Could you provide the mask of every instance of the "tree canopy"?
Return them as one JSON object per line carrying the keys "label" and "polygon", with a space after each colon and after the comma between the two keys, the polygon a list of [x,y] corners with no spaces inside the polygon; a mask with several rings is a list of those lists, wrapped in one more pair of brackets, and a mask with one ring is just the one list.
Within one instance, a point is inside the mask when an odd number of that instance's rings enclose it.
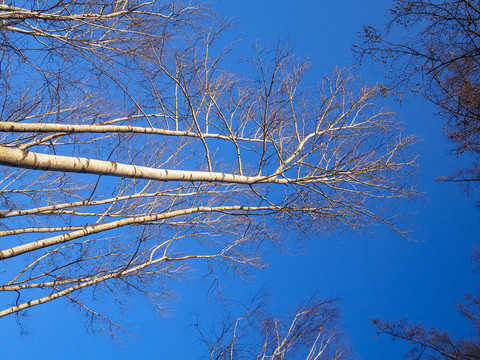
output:
{"label": "tree canopy", "polygon": [[0,255],[4,271],[1,275],[2,316],[20,313],[35,306],[61,298],[73,303],[93,321],[112,333],[120,325],[94,307],[99,296],[122,302],[122,295],[133,290],[145,295],[158,309],[169,292],[168,282],[183,275],[187,266],[203,260],[213,274],[226,268],[241,272],[260,263],[261,243],[268,240],[281,247],[289,230],[303,235],[315,230],[323,233],[344,228],[360,230],[373,223],[381,223],[404,235],[406,230],[392,200],[412,195],[411,173],[414,160],[408,149],[414,138],[402,137],[392,114],[376,104],[382,88],[359,86],[353,75],[339,70],[310,88],[303,81],[308,66],[281,43],[264,49],[256,47],[237,72],[228,65],[231,48],[218,41],[230,27],[201,3],[173,1],[26,1],[22,6],[0,5],[1,30],[1,93],[0,150],[2,211],[0,237],[5,237]]}
{"label": "tree canopy", "polygon": [[406,90],[421,95],[435,105],[438,116],[444,124],[444,134],[451,142],[453,152],[458,155],[467,155],[469,160],[474,159],[471,166],[459,169],[448,177],[440,179],[463,183],[468,189],[470,185],[476,185],[480,180],[480,169],[478,163],[480,148],[480,34],[480,1],[474,0],[395,0],[385,27],[365,26],[359,43],[355,48],[361,61],[372,60],[387,68],[387,87],[395,91],[400,99]]}

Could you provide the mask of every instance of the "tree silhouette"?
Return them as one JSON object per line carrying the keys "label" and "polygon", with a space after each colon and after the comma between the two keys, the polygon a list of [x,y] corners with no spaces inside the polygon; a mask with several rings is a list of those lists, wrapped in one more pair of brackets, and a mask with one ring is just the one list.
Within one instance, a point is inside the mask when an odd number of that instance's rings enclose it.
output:
{"label": "tree silhouette", "polygon": [[472,185],[477,185],[480,180],[480,169],[478,162],[480,150],[480,1],[476,0],[452,0],[448,1],[426,0],[397,0],[394,7],[390,10],[389,19],[385,28],[376,28],[372,26],[366,26],[355,49],[361,61],[368,59],[381,64],[389,70],[387,76],[389,89],[394,90],[400,98],[407,89],[416,94],[420,94],[435,105],[437,113],[444,123],[444,134],[451,141],[454,153],[458,155],[466,154],[468,159],[474,159],[470,167],[459,169],[448,177],[443,177],[439,179],[462,183],[468,191]]}

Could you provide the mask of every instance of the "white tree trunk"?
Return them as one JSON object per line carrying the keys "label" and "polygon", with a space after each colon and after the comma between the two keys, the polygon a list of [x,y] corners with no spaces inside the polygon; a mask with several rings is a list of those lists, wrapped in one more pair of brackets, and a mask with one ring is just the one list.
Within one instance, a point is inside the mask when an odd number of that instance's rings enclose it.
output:
{"label": "white tree trunk", "polygon": [[246,176],[223,173],[194,171],[157,169],[143,166],[124,164],[112,161],[105,161],[79,157],[64,156],[44,154],[19,149],[0,146],[0,165],[9,166],[27,169],[53,171],[91,174],[160,181],[217,182],[247,184],[253,184],[263,182],[284,184],[288,183],[288,179],[281,179],[265,176]]}

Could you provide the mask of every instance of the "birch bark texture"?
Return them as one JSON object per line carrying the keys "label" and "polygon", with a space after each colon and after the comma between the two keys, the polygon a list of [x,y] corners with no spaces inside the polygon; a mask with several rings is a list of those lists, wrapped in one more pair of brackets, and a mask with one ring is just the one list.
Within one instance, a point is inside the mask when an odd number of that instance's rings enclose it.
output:
{"label": "birch bark texture", "polygon": [[372,223],[381,223],[402,234],[401,217],[393,210],[396,199],[412,196],[411,175],[415,158],[408,149],[414,138],[402,136],[392,114],[380,107],[381,87],[362,87],[350,73],[338,70],[313,86],[305,79],[308,66],[281,43],[262,49],[254,47],[249,58],[232,67],[232,47],[225,42],[231,27],[201,3],[163,0],[141,1],[58,1],[23,1],[20,6],[0,4],[1,51],[0,188],[1,285],[2,316],[14,314],[53,300],[63,298],[112,333],[118,324],[95,309],[95,300],[102,295],[120,304],[132,290],[145,295],[159,310],[169,293],[168,281],[185,276],[188,266],[205,266],[214,273],[229,268],[239,272],[261,265],[261,243],[267,240],[281,247],[293,230],[299,238],[315,231],[323,234],[338,229],[362,230]]}

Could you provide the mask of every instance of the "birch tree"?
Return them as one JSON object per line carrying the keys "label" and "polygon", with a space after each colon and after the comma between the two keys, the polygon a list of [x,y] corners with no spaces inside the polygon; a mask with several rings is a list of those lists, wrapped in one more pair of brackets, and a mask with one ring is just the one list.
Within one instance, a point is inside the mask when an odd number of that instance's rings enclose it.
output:
{"label": "birch tree", "polygon": [[244,307],[244,311],[238,315],[233,317],[229,310],[221,323],[208,328],[201,324],[202,319],[198,318],[195,326],[198,331],[200,341],[208,350],[210,360],[234,360],[247,358],[269,360],[282,359],[329,360],[354,359],[345,341],[345,337],[337,328],[336,323],[338,316],[338,311],[333,300],[324,301],[313,298],[300,307],[291,316],[273,316],[269,314],[265,295],[259,293]]}
{"label": "birch tree", "polygon": [[60,298],[73,304],[95,323],[112,332],[118,324],[95,308],[95,300],[101,297],[123,304],[126,294],[135,291],[145,295],[158,309],[169,292],[168,281],[186,275],[186,268],[204,264],[214,273],[223,269],[241,271],[260,265],[261,242],[269,241],[282,248],[292,233],[301,238],[316,230],[320,234],[343,229],[363,230],[371,224],[383,224],[403,234],[394,200],[412,195],[410,180],[413,159],[407,149],[413,138],[402,137],[391,113],[378,106],[379,87],[360,87],[353,75],[338,70],[313,86],[306,86],[307,64],[294,56],[287,47],[280,44],[266,49],[254,48],[239,66],[231,66],[231,48],[225,40],[230,28],[210,10],[192,2],[161,0],[143,1],[45,1],[4,2],[0,5],[1,61],[0,177],[1,299],[0,317],[21,313],[28,309]]}

